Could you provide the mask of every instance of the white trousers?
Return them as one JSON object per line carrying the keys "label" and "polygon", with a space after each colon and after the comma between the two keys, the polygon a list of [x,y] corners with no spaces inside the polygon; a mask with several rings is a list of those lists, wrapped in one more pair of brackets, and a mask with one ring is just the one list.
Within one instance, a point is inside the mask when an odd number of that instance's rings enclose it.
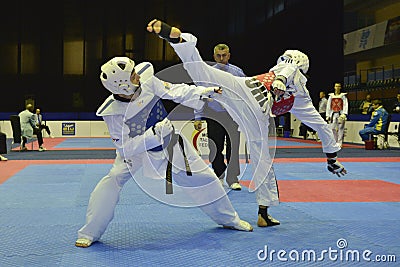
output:
{"label": "white trousers", "polygon": [[344,137],[345,123],[345,121],[343,120],[339,120],[340,114],[341,113],[335,112],[337,113],[333,113],[331,120],[330,126],[334,136],[334,138],[338,144],[338,145],[342,145]]}
{"label": "white trousers", "polygon": [[322,148],[324,153],[333,153],[339,151],[341,148],[337,143],[331,127],[327,123],[321,116],[312,104],[312,100],[308,94],[302,95],[295,95],[295,99],[294,104],[290,112],[298,119],[306,125],[317,131],[317,132],[322,144]]}
{"label": "white trousers", "polygon": [[[142,158],[144,153],[133,160],[129,167],[118,154],[111,169],[107,175],[102,178],[91,193],[86,215],[86,223],[78,232],[78,238],[86,238],[93,241],[97,241],[103,234],[114,216],[114,211],[119,199],[121,190],[126,182],[135,175],[142,166]],[[193,201],[200,204],[207,203],[209,204],[200,206],[201,210],[219,225],[233,226],[238,225],[240,219],[224,190],[217,177],[209,167],[205,165],[206,167],[194,172],[192,176],[187,176],[185,171],[181,171],[173,174],[173,181],[178,185],[187,188],[186,192]],[[158,218],[161,224],[163,218]],[[174,198],[173,194],[169,197]]]}

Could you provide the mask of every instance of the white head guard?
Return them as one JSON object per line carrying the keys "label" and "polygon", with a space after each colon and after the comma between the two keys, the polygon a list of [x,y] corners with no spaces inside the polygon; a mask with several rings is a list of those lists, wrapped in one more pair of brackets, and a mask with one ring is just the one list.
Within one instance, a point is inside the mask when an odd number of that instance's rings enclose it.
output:
{"label": "white head guard", "polygon": [[134,61],[127,57],[115,57],[109,61],[101,66],[101,71],[100,78],[104,87],[110,91],[114,94],[118,94],[129,95],[133,94],[137,90],[138,86],[133,84],[130,80],[131,74],[134,69],[135,64]]}
{"label": "white head guard", "polygon": [[283,55],[281,55],[278,59],[277,63],[279,64],[281,62],[286,62],[296,64],[299,68],[304,74],[307,73],[307,72],[309,68],[309,60],[307,56],[303,53],[297,50],[286,50]]}

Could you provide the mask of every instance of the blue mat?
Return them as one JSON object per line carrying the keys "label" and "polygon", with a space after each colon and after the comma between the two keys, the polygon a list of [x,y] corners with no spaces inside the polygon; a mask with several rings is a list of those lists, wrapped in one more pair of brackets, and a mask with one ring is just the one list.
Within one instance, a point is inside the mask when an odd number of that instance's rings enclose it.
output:
{"label": "blue mat", "polygon": [[[369,249],[368,258],[375,261],[375,256],[385,256],[387,260],[393,255],[400,256],[400,228],[398,224],[400,217],[400,202],[380,203],[284,203],[270,209],[271,214],[282,222],[280,226],[269,228],[256,227],[257,207],[254,194],[245,190],[229,193],[231,200],[241,217],[255,225],[254,232],[249,233],[223,229],[212,221],[197,208],[177,208],[162,204],[147,195],[131,179],[124,188],[113,220],[99,242],[86,249],[76,248],[74,244],[78,230],[84,222],[88,198],[95,185],[109,170],[110,164],[73,164],[69,165],[32,165],[19,172],[0,186],[0,266],[276,266],[363,266],[372,264],[361,257]],[[370,169],[371,163],[345,163],[351,172],[345,179],[379,179],[395,181],[394,169],[398,169],[399,163],[374,163],[375,168]],[[313,179],[322,179],[329,175],[316,163],[304,164],[280,163],[275,165],[278,179],[299,179],[306,174]],[[359,260],[349,260],[358,253]],[[380,266],[397,266],[388,262]],[[330,251],[331,255],[322,252]]]}
{"label": "blue mat", "polygon": [[[110,138],[67,138],[59,144],[53,147],[57,148],[100,148],[98,147],[105,148],[115,148]],[[295,140],[291,141],[281,140],[272,140],[271,138],[270,145],[276,144],[278,146],[303,146],[310,147],[321,146],[320,143],[309,143],[303,142],[305,143],[295,141]]]}
{"label": "blue mat", "polygon": [[278,139],[276,142],[276,146],[291,146],[295,147],[297,146],[314,147],[321,147],[321,143],[314,143],[300,142],[293,140],[284,140]]}
{"label": "blue mat", "polygon": [[57,148],[108,148],[115,148],[115,147],[110,138],[68,138],[63,141],[54,147]]}

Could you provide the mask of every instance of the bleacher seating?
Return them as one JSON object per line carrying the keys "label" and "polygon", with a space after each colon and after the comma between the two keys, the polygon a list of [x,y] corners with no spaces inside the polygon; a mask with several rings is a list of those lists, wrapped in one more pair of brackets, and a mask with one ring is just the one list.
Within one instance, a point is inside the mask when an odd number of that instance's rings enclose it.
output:
{"label": "bleacher seating", "polygon": [[[350,72],[345,75],[343,82],[345,91],[349,93],[348,97],[349,101],[349,114],[360,114],[359,106],[364,99],[366,94],[371,94],[372,99],[377,98],[381,99],[385,108],[386,107],[390,113],[391,112],[390,107],[392,107],[396,100],[396,96],[400,91],[400,68],[396,68],[394,66],[385,66],[373,68],[366,70],[360,71],[360,73]],[[365,81],[362,81],[361,75]]]}

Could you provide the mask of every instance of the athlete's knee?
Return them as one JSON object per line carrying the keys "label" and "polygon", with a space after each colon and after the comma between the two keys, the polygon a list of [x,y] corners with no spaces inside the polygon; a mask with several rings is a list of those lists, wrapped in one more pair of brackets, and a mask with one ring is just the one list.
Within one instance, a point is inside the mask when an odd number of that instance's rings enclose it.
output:
{"label": "athlete's knee", "polygon": [[117,186],[121,187],[125,186],[124,185],[131,177],[130,173],[127,173],[119,171],[115,169],[112,169],[107,175],[105,179],[111,180],[116,183]]}

